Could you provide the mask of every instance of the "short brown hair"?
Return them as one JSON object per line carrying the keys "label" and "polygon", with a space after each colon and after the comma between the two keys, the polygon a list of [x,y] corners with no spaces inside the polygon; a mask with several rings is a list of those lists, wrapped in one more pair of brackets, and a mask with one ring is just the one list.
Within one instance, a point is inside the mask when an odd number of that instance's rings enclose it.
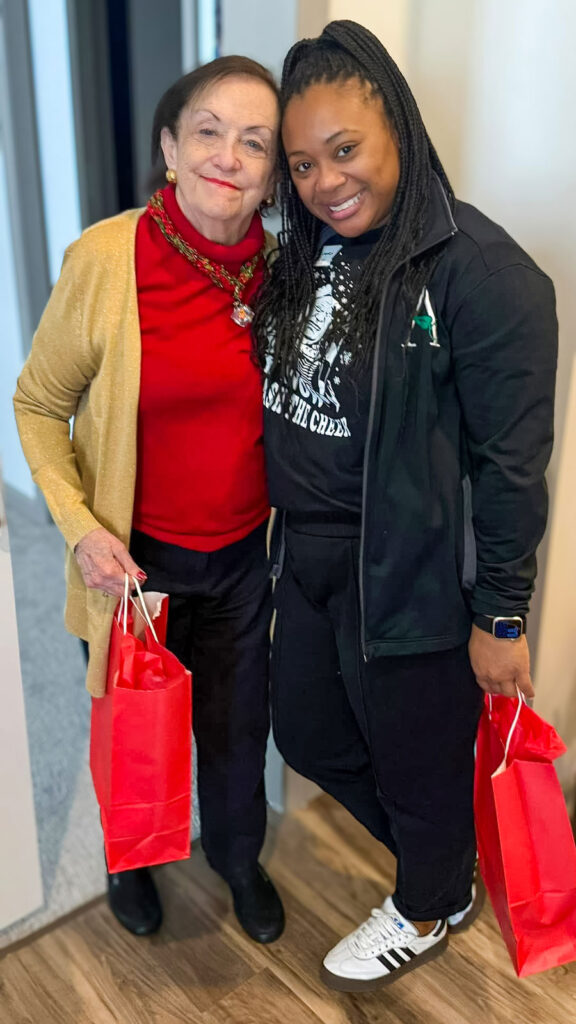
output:
{"label": "short brown hair", "polygon": [[178,79],[162,96],[155,111],[151,136],[151,160],[156,172],[164,173],[165,165],[161,148],[161,132],[165,126],[175,138],[177,133],[178,121],[183,110],[194,97],[200,94],[209,86],[230,76],[244,76],[259,80],[269,87],[279,103],[279,90],[272,73],[262,65],[247,57],[236,55],[222,56],[197,68]]}

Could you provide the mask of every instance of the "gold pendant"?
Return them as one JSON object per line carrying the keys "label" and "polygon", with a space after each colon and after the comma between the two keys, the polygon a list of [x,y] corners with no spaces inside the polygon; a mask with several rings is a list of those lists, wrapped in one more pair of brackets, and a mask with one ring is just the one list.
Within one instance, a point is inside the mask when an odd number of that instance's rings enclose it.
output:
{"label": "gold pendant", "polygon": [[233,310],[231,314],[231,319],[240,326],[245,327],[251,323],[254,317],[254,311],[247,305],[240,302],[235,302],[233,306]]}

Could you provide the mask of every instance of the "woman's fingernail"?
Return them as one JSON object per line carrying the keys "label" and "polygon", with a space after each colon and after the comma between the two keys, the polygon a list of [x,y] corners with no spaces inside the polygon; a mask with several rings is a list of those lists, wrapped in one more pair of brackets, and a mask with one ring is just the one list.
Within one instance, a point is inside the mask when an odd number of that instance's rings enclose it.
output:
{"label": "woman's fingernail", "polygon": [[145,581],[147,579],[147,575],[145,572],[141,571],[139,573],[138,571],[136,578],[141,582]]}

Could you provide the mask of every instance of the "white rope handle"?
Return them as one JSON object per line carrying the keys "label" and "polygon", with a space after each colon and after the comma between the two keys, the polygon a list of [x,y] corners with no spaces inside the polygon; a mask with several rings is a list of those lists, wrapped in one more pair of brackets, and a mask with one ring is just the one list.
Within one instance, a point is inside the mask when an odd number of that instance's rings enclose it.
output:
{"label": "white rope handle", "polygon": [[128,602],[130,601],[134,608],[149,627],[156,642],[159,642],[153,623],[144,600],[143,593],[136,577],[132,577],[133,582],[140,601],[140,606],[131,596],[129,590],[129,574],[125,572],[124,583],[124,595],[120,602],[118,612],[117,619],[118,625],[123,618],[123,634],[126,635],[127,631],[127,620]]}
{"label": "white rope handle", "polygon": [[[527,702],[525,696],[516,684],[516,688],[518,699],[518,704],[514,718],[507,737],[504,749],[504,756],[502,762],[494,773],[494,775],[499,774],[505,770],[507,766],[507,759],[513,734],[517,726],[523,704]],[[492,694],[488,694],[489,700],[489,716],[491,719],[492,711]]]}
{"label": "white rope handle", "polygon": [[507,759],[511,741],[519,719],[523,703],[526,703],[526,699],[524,695],[516,684],[516,688],[518,697],[518,706],[506,741],[504,753],[504,761],[507,762]]}
{"label": "white rope handle", "polygon": [[127,573],[125,573],[124,580],[124,594],[118,606],[117,622],[119,625],[122,617],[123,619],[123,634],[126,635],[127,631],[127,608],[129,596],[129,577]]}
{"label": "white rope handle", "polygon": [[143,593],[136,577],[133,577],[133,581],[140,601],[141,607],[140,607],[133,598],[131,598],[132,604],[144,619],[149,627],[156,642],[159,642],[153,623],[144,600]]}

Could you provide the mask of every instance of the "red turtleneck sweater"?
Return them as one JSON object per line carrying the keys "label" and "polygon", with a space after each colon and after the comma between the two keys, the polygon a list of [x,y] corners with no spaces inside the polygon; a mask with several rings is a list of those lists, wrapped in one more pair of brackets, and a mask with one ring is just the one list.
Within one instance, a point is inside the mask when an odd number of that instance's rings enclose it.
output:
{"label": "red turtleneck sweater", "polygon": [[[200,551],[211,552],[243,538],[265,520],[269,513],[262,438],[262,389],[260,373],[252,361],[250,329],[237,326],[231,318],[233,296],[215,285],[166,240],[147,210],[137,224],[135,260],[142,349],[141,383],[138,423],[138,461],[133,526],[157,539]],[[179,209],[172,186],[163,191],[166,211],[185,241],[215,263],[221,263],[235,276],[244,262],[263,248],[264,235],[259,214],[255,214],[246,237],[237,245],[226,246],[211,242],[198,233]],[[261,265],[243,296],[248,303],[261,279]]]}

